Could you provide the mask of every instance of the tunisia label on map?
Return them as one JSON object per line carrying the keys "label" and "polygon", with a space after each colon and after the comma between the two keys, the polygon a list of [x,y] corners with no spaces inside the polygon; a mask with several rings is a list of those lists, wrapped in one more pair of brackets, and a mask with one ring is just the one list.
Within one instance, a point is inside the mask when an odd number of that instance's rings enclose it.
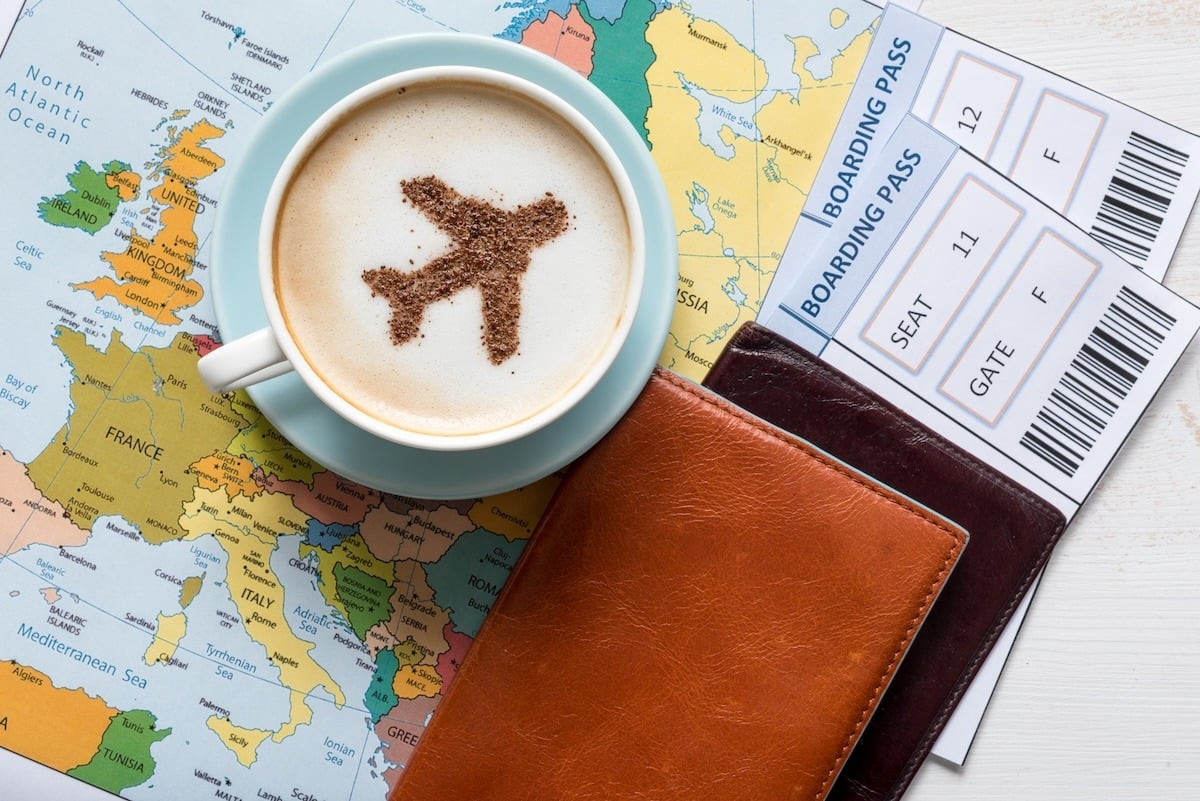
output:
{"label": "tunisia label on map", "polygon": [[755,317],[867,49],[880,9],[861,0],[779,4],[635,0],[283,3],[43,0],[24,4],[0,60],[0,137],[6,192],[0,198],[0,245],[6,249],[0,315],[11,343],[0,356],[0,744],[57,772],[67,784],[82,781],[123,797],[382,801],[399,776],[557,485],[557,475],[503,496],[434,503],[379,492],[339,477],[292,446],[241,393],[213,394],[198,379],[196,360],[221,342],[211,303],[210,241],[223,187],[263,116],[292,84],[331,58],[380,37],[447,29],[497,36],[555,57],[607,93],[645,143],[667,186],[681,258],[676,313],[661,362],[700,379],[736,326]]}

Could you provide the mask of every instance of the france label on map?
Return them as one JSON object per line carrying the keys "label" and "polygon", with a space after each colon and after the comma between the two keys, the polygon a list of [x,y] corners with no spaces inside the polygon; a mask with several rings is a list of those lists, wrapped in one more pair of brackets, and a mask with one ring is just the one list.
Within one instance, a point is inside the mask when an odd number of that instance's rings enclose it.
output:
{"label": "france label on map", "polygon": [[340,478],[291,446],[242,394],[214,395],[201,384],[194,362],[221,341],[211,303],[210,239],[223,188],[258,123],[293,83],[327,60],[361,43],[405,33],[454,29],[495,36],[553,55],[608,94],[650,150],[670,196],[681,258],[676,312],[661,363],[699,379],[738,324],[755,317],[867,50],[880,9],[862,0],[822,0],[787,8],[759,2],[584,0],[323,3],[318,0],[176,3],[43,0],[3,7],[18,20],[0,58],[0,139],[6,191],[0,199],[0,246],[6,249],[0,312],[11,343],[0,356],[0,700],[0,747],[45,765],[78,789],[80,781],[127,798],[383,799],[398,777],[557,484],[556,476],[500,497],[431,503],[378,492]]}

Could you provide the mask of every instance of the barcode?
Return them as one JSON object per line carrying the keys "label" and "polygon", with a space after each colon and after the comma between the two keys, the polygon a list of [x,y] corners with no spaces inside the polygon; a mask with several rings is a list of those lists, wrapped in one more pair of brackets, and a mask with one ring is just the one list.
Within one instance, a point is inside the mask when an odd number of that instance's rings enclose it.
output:
{"label": "barcode", "polygon": [[1115,172],[1110,181],[1090,234],[1131,263],[1140,268],[1146,264],[1190,155],[1132,131],[1122,152]]}
{"label": "barcode", "polygon": [[1122,287],[1080,349],[1021,439],[1020,444],[1057,470],[1069,477],[1074,475],[1176,322],[1175,318],[1127,287]]}

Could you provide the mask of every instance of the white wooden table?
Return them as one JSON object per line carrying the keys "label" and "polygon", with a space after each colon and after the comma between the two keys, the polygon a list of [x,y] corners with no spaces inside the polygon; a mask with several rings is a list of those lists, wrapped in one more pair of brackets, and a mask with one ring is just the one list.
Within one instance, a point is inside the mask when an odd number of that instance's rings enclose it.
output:
{"label": "white wooden table", "polygon": [[[1112,799],[1200,800],[1200,344],[1194,343],[1054,555],[964,769],[932,760],[919,773],[905,801],[1013,799],[1057,801]],[[926,0],[921,11],[943,24],[1073,79],[1191,131],[1200,131],[1200,0]],[[1174,290],[1200,304],[1200,223],[1192,223],[1165,281]],[[47,797],[36,775],[17,797]],[[76,784],[74,799],[110,797]]]}
{"label": "white wooden table", "polygon": [[[918,773],[905,801],[980,800],[1200,799],[1200,343],[1195,341],[1055,552],[964,768],[933,760]],[[1047,68],[1186,129],[1200,133],[1200,1],[1179,0],[925,0],[921,13],[955,30]],[[1193,219],[1164,283],[1200,305],[1200,223]]]}

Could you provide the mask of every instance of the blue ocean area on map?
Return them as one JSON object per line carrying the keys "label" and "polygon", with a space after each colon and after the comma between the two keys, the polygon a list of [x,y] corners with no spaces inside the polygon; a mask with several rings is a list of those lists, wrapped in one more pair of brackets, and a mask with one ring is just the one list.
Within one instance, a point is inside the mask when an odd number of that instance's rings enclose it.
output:
{"label": "blue ocean area on map", "polygon": [[[0,56],[0,163],[6,186],[0,198],[0,313],[10,347],[0,349],[0,501],[0,625],[0,658],[43,680],[60,719],[79,726],[85,701],[113,717],[143,710],[170,736],[146,745],[153,759],[138,783],[101,789],[132,801],[221,797],[382,801],[399,780],[416,743],[527,542],[559,478],[504,496],[436,502],[380,494],[336,477],[285,440],[244,393],[210,394],[195,371],[195,361],[222,338],[210,292],[223,267],[213,261],[222,209],[264,114],[310,71],[381,38],[436,31],[500,36],[557,58],[611,98],[645,141],[664,184],[680,246],[678,308],[661,364],[691,377],[715,358],[726,335],[756,310],[804,198],[806,163],[767,138],[822,158],[809,108],[834,109],[854,74],[800,98],[869,32],[879,10],[861,0],[808,0],[796,4],[750,0],[354,0],[157,2],[153,0],[28,0]],[[40,710],[4,710],[9,738],[0,742],[0,801],[5,801],[4,753],[11,751],[64,773],[95,758],[103,728],[94,731],[91,750],[56,764],[58,739],[33,734]],[[79,782],[61,775],[67,798]]]}
{"label": "blue ocean area on map", "polygon": [[761,101],[755,98],[739,103],[711,94],[679,74],[680,85],[698,102],[699,108],[696,120],[701,142],[712,150],[715,155],[726,160],[733,158],[737,155],[733,145],[726,141],[724,132],[753,141],[760,141],[761,136],[754,119]]}

